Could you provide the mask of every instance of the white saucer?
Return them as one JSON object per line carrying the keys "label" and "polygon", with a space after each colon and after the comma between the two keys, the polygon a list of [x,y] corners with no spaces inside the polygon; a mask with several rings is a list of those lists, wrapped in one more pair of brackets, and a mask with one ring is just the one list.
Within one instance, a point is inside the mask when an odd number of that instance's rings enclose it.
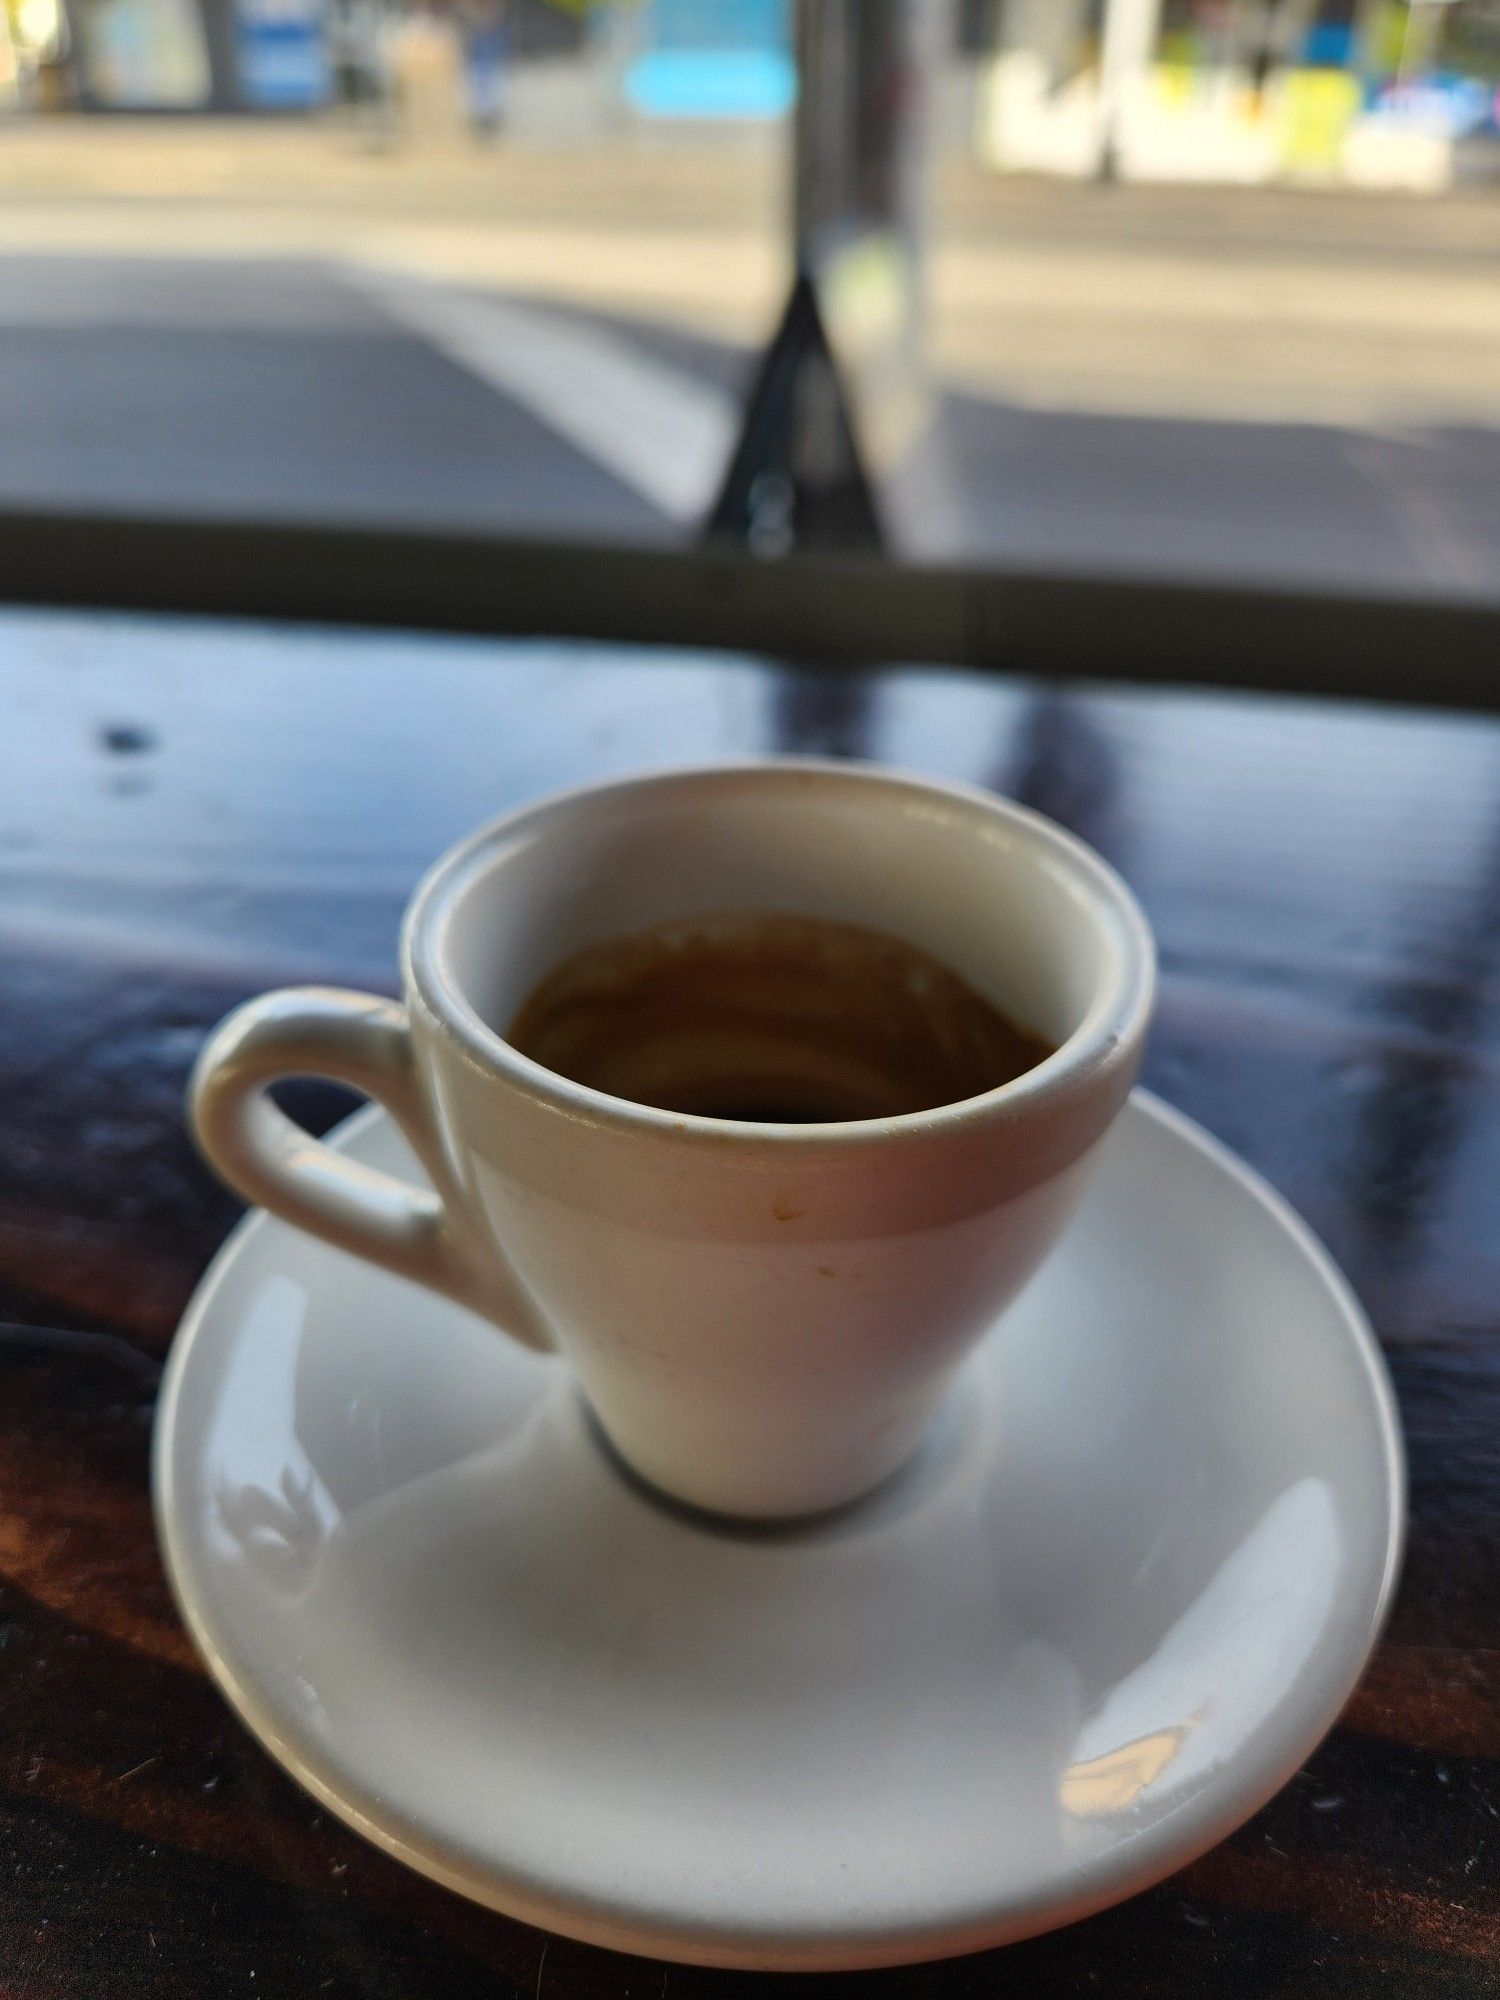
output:
{"label": "white saucer", "polygon": [[[962,1952],[1060,1925],[1150,1885],[1225,1836],[1289,1778],[1338,1715],[1372,1646],[1397,1573],[1404,1473],[1391,1393],[1372,1338],[1344,1283],[1299,1222],[1242,1165],[1176,1114],[1141,1096],[1130,1105],[1066,1244],[970,1365],[917,1463],[868,1503],[800,1530],[726,1531],[653,1500],[605,1455],[568,1376],[455,1308],[258,1215],[235,1232],[189,1308],[170,1361],[155,1441],[160,1538],[185,1620],[229,1699],[260,1740],[321,1801],[386,1850],[483,1903],[592,1942],[694,1962],[762,1968],[853,1968]],[[368,1163],[414,1171],[393,1126],[373,1110],[344,1126],[337,1143]]]}

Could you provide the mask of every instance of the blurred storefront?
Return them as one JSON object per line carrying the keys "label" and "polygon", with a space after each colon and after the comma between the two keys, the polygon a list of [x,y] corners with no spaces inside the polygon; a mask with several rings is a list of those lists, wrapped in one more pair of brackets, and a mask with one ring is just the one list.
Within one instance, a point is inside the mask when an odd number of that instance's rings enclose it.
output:
{"label": "blurred storefront", "polygon": [[465,40],[477,9],[493,15],[507,54],[540,63],[574,60],[591,50],[595,21],[611,0],[0,0],[0,107],[46,110],[213,111],[302,112],[369,97],[389,68],[389,45],[411,27],[417,40],[433,24],[453,39]]}
{"label": "blurred storefront", "polygon": [[1500,177],[1500,0],[1180,0],[1008,0],[979,98],[976,140],[981,156],[999,167],[1072,175],[1249,183],[1294,180],[1436,189],[1470,177]]}
{"label": "blurred storefront", "polygon": [[[646,122],[758,123],[785,116],[795,94],[790,0],[0,0],[0,102],[47,109],[297,112],[337,103],[366,103],[373,94],[400,86],[399,44],[410,42],[420,56],[443,39],[467,57],[481,41],[489,51],[493,122],[498,122],[509,74],[524,75],[535,113],[524,122],[555,126],[563,136],[623,117]],[[36,81],[51,62],[58,87],[44,94]]]}
{"label": "blurred storefront", "polygon": [[[1500,177],[1500,0],[928,0],[934,28],[930,124],[942,143],[968,146],[995,168],[1073,176],[1256,184],[1283,180],[1437,189],[1468,178]],[[621,126],[751,128],[787,117],[796,96],[792,0],[0,0],[0,108],[304,113],[340,105],[367,124],[372,137],[510,133],[543,143],[580,143]]]}

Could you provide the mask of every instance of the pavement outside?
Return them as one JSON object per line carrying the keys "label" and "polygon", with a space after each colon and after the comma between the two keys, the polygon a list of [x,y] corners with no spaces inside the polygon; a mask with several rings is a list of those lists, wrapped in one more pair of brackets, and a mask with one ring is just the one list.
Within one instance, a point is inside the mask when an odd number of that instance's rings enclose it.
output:
{"label": "pavement outside", "polygon": [[[734,423],[735,397],[783,296],[783,156],[778,138],[644,139],[474,147],[450,137],[379,152],[336,123],[71,118],[0,126],[0,504],[99,505],[420,521],[576,534],[679,535],[690,529]],[[930,354],[946,390],[946,500],[932,507],[921,552],[1046,564],[1493,595],[1500,533],[1500,200],[1481,191],[1431,199],[1288,191],[1078,187],[998,178],[951,158],[933,175]]]}

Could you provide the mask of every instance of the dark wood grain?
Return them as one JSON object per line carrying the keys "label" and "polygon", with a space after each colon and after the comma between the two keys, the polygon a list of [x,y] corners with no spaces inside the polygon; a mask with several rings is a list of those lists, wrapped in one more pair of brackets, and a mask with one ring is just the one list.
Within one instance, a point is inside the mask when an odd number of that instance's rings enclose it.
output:
{"label": "dark wood grain", "polygon": [[[303,1796],[231,1721],[178,1627],[154,1550],[145,1483],[149,1420],[161,1357],[197,1274],[235,1216],[181,1134],[182,1081],[206,1029],[244,994],[292,977],[390,986],[399,909],[424,862],[472,822],[552,786],[654,762],[778,748],[872,755],[982,782],[1042,806],[1101,847],[1141,893],[1161,937],[1165,985],[1148,1080],[1250,1158],[1303,1210],[1347,1268],[1381,1332],[1401,1398],[1414,1478],[1410,1557],[1390,1631],[1342,1726],[1274,1803],[1222,1847],[1154,1892],[1065,1933],[951,1965],[817,1983],[877,1995],[1490,1996],[1500,1981],[1500,728],[1484,723],[1239,698],[1070,693],[928,670],[855,677],[712,656],[13,613],[0,626],[0,2000],[257,1995],[263,2000],[464,2000],[472,1993],[726,2000],[767,1982],[610,1957],[481,1912],[377,1855]],[[299,1108],[324,1125],[346,1100],[309,1089]]]}

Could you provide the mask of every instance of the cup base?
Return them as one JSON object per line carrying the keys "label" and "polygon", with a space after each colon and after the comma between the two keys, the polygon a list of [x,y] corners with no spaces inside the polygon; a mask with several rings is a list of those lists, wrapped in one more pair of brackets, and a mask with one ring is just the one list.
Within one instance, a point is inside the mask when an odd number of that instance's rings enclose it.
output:
{"label": "cup base", "polygon": [[892,1489],[918,1480],[925,1487],[957,1452],[965,1398],[973,1386],[971,1364],[965,1365],[899,1457],[853,1489],[801,1507],[757,1505],[753,1495],[735,1504],[714,1504],[683,1496],[638,1468],[618,1445],[580,1387],[573,1386],[588,1435],[618,1477],[643,1498],[670,1515],[707,1532],[776,1537],[831,1524],[881,1499]]}

